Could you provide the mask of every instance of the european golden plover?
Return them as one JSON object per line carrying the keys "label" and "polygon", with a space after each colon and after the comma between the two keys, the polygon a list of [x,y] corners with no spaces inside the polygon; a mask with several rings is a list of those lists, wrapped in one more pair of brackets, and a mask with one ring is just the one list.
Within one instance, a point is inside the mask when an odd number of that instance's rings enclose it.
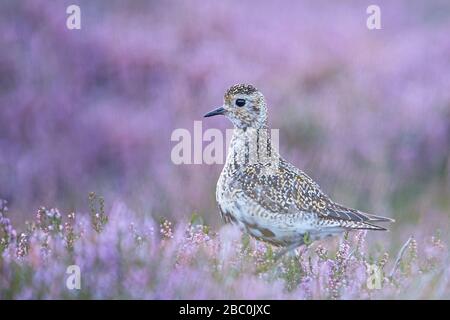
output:
{"label": "european golden plover", "polygon": [[228,89],[224,96],[224,105],[206,114],[205,117],[224,115],[233,123],[234,129],[229,148],[227,158],[216,187],[216,198],[221,215],[224,220],[238,225],[245,232],[256,238],[284,248],[279,255],[306,243],[354,229],[387,230],[376,224],[380,222],[394,222],[389,218],[368,214],[339,204],[331,200],[309,176],[282,158],[272,143],[268,129],[267,108],[264,96],[254,86],[247,84],[237,84]]}

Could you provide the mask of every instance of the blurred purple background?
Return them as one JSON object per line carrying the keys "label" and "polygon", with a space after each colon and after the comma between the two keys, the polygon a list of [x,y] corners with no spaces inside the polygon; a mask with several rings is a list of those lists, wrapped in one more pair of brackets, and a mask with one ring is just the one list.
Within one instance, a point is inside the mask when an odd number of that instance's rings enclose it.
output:
{"label": "blurred purple background", "polygon": [[[169,156],[174,143],[169,140],[175,128],[193,129],[193,122],[222,102],[223,92],[234,83],[251,82],[264,93],[269,104],[271,126],[280,129],[281,152],[287,159],[307,172],[337,201],[370,212],[395,217],[401,225],[432,221],[436,227],[448,220],[450,203],[450,3],[446,1],[362,1],[355,2],[311,1],[225,1],[221,2],[193,1],[21,1],[6,0],[0,3],[0,196],[8,201],[15,219],[31,218],[38,206],[58,207],[65,211],[87,209],[87,192],[94,191],[105,196],[107,204],[120,200],[139,213],[172,219],[189,218],[194,211],[203,216],[207,223],[219,223],[213,191],[222,165],[174,165]],[[66,7],[74,3],[81,7],[82,30],[66,29]],[[382,30],[368,30],[366,9],[371,3],[381,6]],[[230,128],[231,124],[222,117],[203,121],[203,128]]]}

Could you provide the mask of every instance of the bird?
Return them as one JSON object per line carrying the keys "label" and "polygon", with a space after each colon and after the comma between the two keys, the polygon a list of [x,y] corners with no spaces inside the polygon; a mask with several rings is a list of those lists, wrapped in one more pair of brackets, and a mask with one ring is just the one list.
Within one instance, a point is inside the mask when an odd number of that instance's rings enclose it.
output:
{"label": "bird", "polygon": [[324,238],[338,235],[351,230],[370,230],[383,231],[387,230],[378,223],[395,222],[391,218],[370,214],[344,206],[334,201],[322,191],[319,185],[305,173],[281,157],[271,138],[268,122],[268,109],[265,98],[257,88],[250,84],[237,84],[230,87],[224,94],[223,105],[205,114],[204,117],[223,115],[231,121],[234,127],[225,163],[216,185],[216,199],[221,217],[227,223],[237,224],[242,231],[257,239],[282,248],[275,258],[277,259],[286,253],[301,246]]}

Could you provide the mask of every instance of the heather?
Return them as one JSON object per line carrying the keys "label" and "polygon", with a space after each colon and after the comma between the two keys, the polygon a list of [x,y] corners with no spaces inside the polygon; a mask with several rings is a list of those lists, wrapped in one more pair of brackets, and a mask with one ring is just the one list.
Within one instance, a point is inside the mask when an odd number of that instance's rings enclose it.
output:
{"label": "heather", "polygon": [[[159,223],[150,218],[138,217],[122,203],[115,203],[107,216],[101,207],[101,200],[91,193],[89,219],[73,214],[64,215],[55,209],[40,208],[25,230],[19,232],[14,229],[6,216],[8,211],[5,201],[1,203],[0,220],[1,224],[0,299],[52,299],[56,298],[109,299],[353,299],[441,299],[450,297],[450,275],[447,237],[443,240],[441,231],[431,235],[416,235],[407,239],[397,254],[389,242],[389,236],[382,236],[384,241],[367,246],[366,231],[351,232],[333,241],[314,243],[300,248],[298,252],[274,261],[275,248],[241,235],[234,227],[226,226],[214,231],[202,223],[202,218],[194,214],[190,220],[174,225],[166,220]],[[70,290],[66,287],[68,265],[79,265],[81,272],[81,288]],[[375,287],[368,284],[369,265],[380,270],[379,286]]]}
{"label": "heather", "polygon": [[[382,12],[382,30],[368,30],[365,26],[367,1],[344,3],[317,1],[224,1],[78,1],[82,12],[82,30],[70,32],[65,26],[67,1],[7,0],[0,2],[0,194],[0,218],[0,298],[277,298],[309,299],[450,298],[448,257],[450,202],[450,8],[448,1],[376,1]],[[280,151],[285,158],[311,175],[332,198],[348,206],[397,219],[386,233],[354,233],[310,245],[276,263],[271,260],[277,249],[244,237],[220,221],[213,193],[222,165],[175,165],[171,160],[171,132],[181,127],[193,132],[193,122],[201,120],[203,114],[221,103],[224,89],[237,82],[250,82],[263,91],[268,101],[271,128],[280,129]],[[82,282],[80,291],[66,289],[66,267],[73,264],[81,266]],[[384,270],[381,290],[367,288],[368,263]],[[231,128],[223,118],[203,122],[203,128]]]}

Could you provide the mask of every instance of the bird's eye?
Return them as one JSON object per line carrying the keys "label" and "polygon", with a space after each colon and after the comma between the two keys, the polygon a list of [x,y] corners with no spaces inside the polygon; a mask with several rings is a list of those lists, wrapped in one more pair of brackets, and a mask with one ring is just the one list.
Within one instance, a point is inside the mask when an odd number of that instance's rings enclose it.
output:
{"label": "bird's eye", "polygon": [[238,107],[242,107],[246,104],[246,100],[244,99],[236,99],[235,103]]}

